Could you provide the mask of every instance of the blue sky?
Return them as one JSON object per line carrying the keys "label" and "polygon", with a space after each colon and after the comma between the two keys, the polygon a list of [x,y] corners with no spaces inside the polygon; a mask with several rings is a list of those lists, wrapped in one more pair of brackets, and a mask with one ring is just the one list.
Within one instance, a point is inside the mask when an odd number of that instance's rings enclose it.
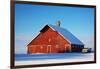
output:
{"label": "blue sky", "polygon": [[36,5],[22,4],[16,4],[15,7],[15,53],[26,53],[26,47],[29,42],[33,39],[34,35],[36,35],[37,31],[38,33],[39,31],[43,25],[48,24],[56,25],[54,24],[59,20],[61,20],[61,27],[62,27],[68,30],[72,33],[84,43],[86,47],[91,47],[91,48],[93,47],[93,43],[94,39],[93,40],[94,32],[94,8],[84,8],[74,7],[70,7],[50,6]]}

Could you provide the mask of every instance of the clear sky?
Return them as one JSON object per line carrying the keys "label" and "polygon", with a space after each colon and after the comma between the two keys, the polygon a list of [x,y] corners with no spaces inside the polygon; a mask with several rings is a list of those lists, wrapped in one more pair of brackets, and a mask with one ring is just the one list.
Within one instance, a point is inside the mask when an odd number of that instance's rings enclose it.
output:
{"label": "clear sky", "polygon": [[72,33],[84,43],[86,47],[90,47],[93,48],[93,44],[94,40],[93,38],[94,34],[94,8],[84,8],[74,7],[70,7],[50,6],[36,5],[24,4],[16,4],[15,7],[15,53],[26,53],[26,48],[27,44],[31,41],[36,34],[41,28],[43,26],[46,24],[50,24],[55,25],[55,23],[59,20],[61,20],[61,27],[62,27],[68,30]]}

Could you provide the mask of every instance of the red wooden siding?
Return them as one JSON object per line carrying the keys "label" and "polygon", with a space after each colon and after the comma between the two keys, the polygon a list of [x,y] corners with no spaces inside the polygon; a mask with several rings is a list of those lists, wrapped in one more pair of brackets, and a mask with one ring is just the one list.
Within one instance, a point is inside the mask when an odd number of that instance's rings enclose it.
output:
{"label": "red wooden siding", "polygon": [[28,53],[56,53],[69,52],[71,51],[71,44],[67,41],[59,34],[51,29],[51,28],[47,26],[42,30],[41,31],[41,32],[35,39],[31,41],[32,42],[28,44]]}

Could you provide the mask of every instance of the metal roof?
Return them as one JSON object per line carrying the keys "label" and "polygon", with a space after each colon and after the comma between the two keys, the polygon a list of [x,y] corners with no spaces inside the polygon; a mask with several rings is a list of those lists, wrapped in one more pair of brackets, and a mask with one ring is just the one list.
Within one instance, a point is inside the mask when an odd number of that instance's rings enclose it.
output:
{"label": "metal roof", "polygon": [[55,31],[56,31],[61,35],[67,40],[70,41],[71,44],[75,44],[84,45],[81,41],[70,32],[69,31],[65,29],[54,25],[48,24],[47,25]]}

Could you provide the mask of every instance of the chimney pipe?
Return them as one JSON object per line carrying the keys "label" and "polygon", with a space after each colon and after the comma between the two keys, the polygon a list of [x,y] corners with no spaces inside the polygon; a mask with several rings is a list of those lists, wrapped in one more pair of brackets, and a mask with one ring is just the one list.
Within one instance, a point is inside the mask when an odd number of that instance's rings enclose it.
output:
{"label": "chimney pipe", "polygon": [[57,21],[56,26],[60,27],[61,22],[59,21]]}

